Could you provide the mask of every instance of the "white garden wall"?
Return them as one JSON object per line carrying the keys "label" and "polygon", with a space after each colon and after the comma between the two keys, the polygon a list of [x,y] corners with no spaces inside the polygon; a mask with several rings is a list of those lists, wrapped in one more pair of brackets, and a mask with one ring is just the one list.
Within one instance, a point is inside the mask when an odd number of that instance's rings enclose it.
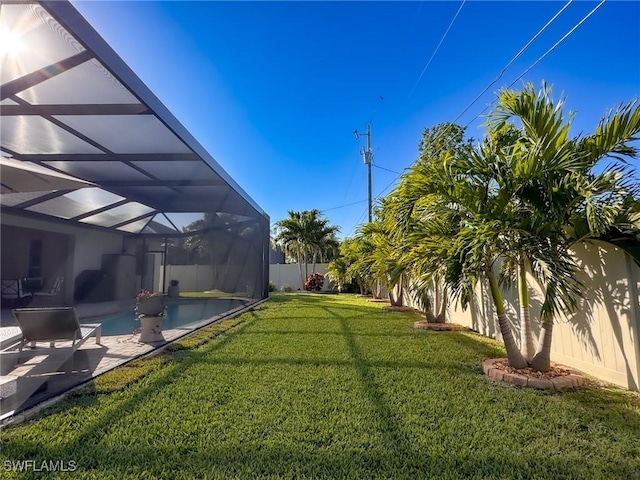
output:
{"label": "white garden wall", "polygon": [[[640,390],[640,268],[625,251],[603,242],[589,242],[575,246],[574,251],[581,267],[579,277],[585,287],[585,299],[580,302],[579,311],[571,315],[561,315],[554,325],[552,349],[552,360],[574,367],[603,380],[634,390]],[[469,327],[487,336],[501,340],[497,318],[487,284],[477,288],[475,301],[464,312],[459,304],[450,306],[447,320]],[[543,296],[542,290],[533,277],[528,277],[536,335],[540,329],[539,314]],[[519,341],[519,310],[517,300],[517,291],[503,291],[509,316],[513,321],[515,337]]]}
{"label": "white garden wall", "polygon": [[[287,285],[292,287],[293,291],[303,290],[303,285],[298,264],[269,264],[269,280],[276,286],[278,290],[282,290]],[[314,271],[313,264],[307,264],[307,274],[316,273],[326,274],[328,264],[324,263],[317,263]],[[305,268],[304,263],[301,267],[304,277]],[[325,278],[325,289],[328,289],[328,282]]]}

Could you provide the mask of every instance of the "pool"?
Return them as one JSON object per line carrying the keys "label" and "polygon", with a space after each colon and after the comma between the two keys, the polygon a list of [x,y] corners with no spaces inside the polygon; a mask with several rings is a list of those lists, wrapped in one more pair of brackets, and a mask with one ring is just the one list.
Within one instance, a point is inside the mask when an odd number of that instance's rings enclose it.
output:
{"label": "pool", "polygon": [[[213,299],[181,299],[169,301],[166,308],[162,326],[163,330],[167,330],[180,327],[188,327],[215,316],[241,306],[247,305],[248,301],[236,299]],[[123,312],[90,321],[102,324],[102,335],[106,336],[130,334],[141,327],[133,309]]]}

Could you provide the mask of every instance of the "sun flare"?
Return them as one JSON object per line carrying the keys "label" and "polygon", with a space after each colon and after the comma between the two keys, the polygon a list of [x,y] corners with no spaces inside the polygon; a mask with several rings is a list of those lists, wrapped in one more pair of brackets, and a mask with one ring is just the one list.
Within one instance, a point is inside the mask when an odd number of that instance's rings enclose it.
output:
{"label": "sun flare", "polygon": [[20,53],[24,46],[24,44],[20,35],[13,31],[5,29],[0,27],[0,55],[4,56],[6,55],[11,56],[15,56]]}

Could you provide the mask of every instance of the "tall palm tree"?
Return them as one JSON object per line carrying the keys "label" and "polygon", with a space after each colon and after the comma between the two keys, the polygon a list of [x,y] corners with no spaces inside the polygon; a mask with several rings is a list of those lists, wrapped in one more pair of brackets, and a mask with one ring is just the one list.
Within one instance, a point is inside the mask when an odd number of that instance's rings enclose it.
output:
{"label": "tall palm tree", "polygon": [[[184,239],[184,247],[188,250],[197,253],[202,259],[208,259],[213,269],[213,288],[220,288],[224,282],[224,271],[228,270],[231,259],[230,253],[237,231],[237,222],[233,215],[215,212],[205,212],[203,217],[185,226],[182,231],[193,234]],[[222,263],[226,263],[226,269],[222,269]]]}
{"label": "tall palm tree", "polygon": [[[603,116],[594,134],[570,138],[569,133],[571,122],[564,119],[562,112],[563,100],[555,103],[551,98],[551,89],[544,84],[538,93],[530,83],[521,92],[505,91],[500,93],[498,105],[491,116],[489,125],[492,131],[499,131],[509,125],[520,124],[520,136],[500,159],[508,167],[504,190],[523,214],[515,225],[520,228],[519,233],[510,237],[518,257],[519,297],[523,318],[528,318],[529,303],[525,275],[525,264],[530,263],[532,272],[546,286],[542,310],[542,329],[536,352],[529,360],[531,367],[544,371],[549,369],[553,319],[557,313],[574,311],[577,299],[583,294],[581,286],[575,279],[576,265],[568,251],[575,242],[596,238],[605,239],[612,230],[637,228],[637,214],[634,210],[638,195],[637,181],[630,182],[631,172],[625,168],[626,158],[636,158],[639,151],[632,143],[640,132],[640,108],[634,100]],[[530,339],[530,324],[524,324],[522,329]],[[603,160],[610,160],[609,164],[602,167]],[[531,345],[526,348],[529,357]]]}
{"label": "tall palm tree", "polygon": [[424,130],[419,148],[420,155],[415,164],[407,170],[399,184],[386,198],[384,204],[388,212],[387,218],[395,220],[393,231],[398,250],[402,252],[400,262],[411,275],[411,291],[424,310],[427,320],[431,322],[444,322],[449,297],[446,279],[454,276],[452,272],[459,272],[460,268],[453,254],[451,240],[457,231],[460,220],[460,213],[450,207],[442,194],[455,183],[449,166],[456,158],[468,156],[472,143],[464,138],[464,128],[451,123],[445,123]]}
{"label": "tall palm tree", "polygon": [[[302,284],[303,284],[308,275],[307,263],[311,257],[314,271],[317,257],[328,250],[336,247],[335,235],[340,231],[338,227],[329,225],[329,221],[321,216],[320,210],[315,209],[300,212],[288,211],[288,217],[275,223],[277,233],[275,240],[283,249],[286,253],[296,259],[298,266]],[[304,262],[304,274],[302,267]]]}
{"label": "tall palm tree", "polygon": [[[635,194],[624,181],[623,169],[612,167],[598,174],[593,170],[600,160],[609,156],[635,156],[637,152],[630,144],[639,131],[640,113],[633,103],[623,106],[603,119],[595,134],[587,137],[568,138],[569,125],[562,117],[562,102],[554,104],[549,95],[550,91],[545,85],[538,94],[530,85],[521,92],[503,91],[499,98],[499,105],[491,117],[489,134],[481,144],[463,155],[447,146],[431,149],[426,161],[419,162],[406,174],[397,190],[401,205],[397,208],[400,231],[408,232],[410,226],[419,225],[424,236],[415,241],[413,251],[438,252],[428,246],[437,242],[442,225],[448,226],[446,247],[433,257],[447,265],[446,255],[453,261],[442,271],[448,289],[465,304],[475,283],[482,277],[488,281],[510,365],[519,368],[529,366],[548,371],[553,318],[559,311],[573,311],[582,288],[575,275],[576,265],[568,250],[577,237],[567,234],[578,224],[582,225],[582,240],[609,232],[619,221],[628,226],[630,216],[624,206],[634,202],[624,201]],[[517,281],[523,326],[523,352],[516,345],[494,266],[503,260],[502,274]],[[526,278],[527,269],[545,285],[545,296],[542,308],[543,327],[537,351],[534,352],[529,317],[529,299]],[[514,126],[514,117],[520,125]]]}

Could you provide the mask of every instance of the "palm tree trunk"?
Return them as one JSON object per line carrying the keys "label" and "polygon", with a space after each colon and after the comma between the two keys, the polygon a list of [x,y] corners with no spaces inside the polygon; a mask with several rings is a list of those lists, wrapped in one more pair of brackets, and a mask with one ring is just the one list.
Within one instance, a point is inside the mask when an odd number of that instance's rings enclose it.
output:
{"label": "palm tree trunk", "polygon": [[211,265],[212,271],[212,284],[213,282],[212,288],[215,289],[219,289],[218,280],[219,275],[218,274],[218,267],[217,262],[216,262],[214,253],[211,251],[209,256],[210,258]]}
{"label": "palm tree trunk", "polygon": [[446,321],[446,312],[448,300],[448,296],[447,292],[446,287],[443,287],[441,296],[440,301],[441,301],[440,310],[436,318],[436,322],[439,323],[445,323]]}
{"label": "palm tree trunk", "polygon": [[518,264],[518,290],[521,318],[521,345],[524,352],[524,356],[528,362],[531,362],[535,353],[535,349],[530,314],[529,297],[526,276],[525,259],[523,254],[520,254]]}
{"label": "palm tree trunk", "polygon": [[300,246],[298,244],[297,249],[297,256],[299,272],[301,280],[302,288],[304,288],[304,286],[305,278],[303,277],[302,268],[302,258]]}
{"label": "palm tree trunk", "polygon": [[304,254],[304,274],[303,285],[309,275],[308,272],[308,253],[305,249]]}
{"label": "palm tree trunk", "polygon": [[553,320],[543,322],[541,333],[540,333],[538,350],[530,363],[531,368],[538,371],[547,372],[550,370],[550,357],[552,337],[553,327]]}
{"label": "palm tree trunk", "polygon": [[489,280],[491,293],[498,316],[499,325],[504,344],[506,349],[509,366],[516,368],[526,368],[529,364],[518,348],[513,335],[504,307],[504,302],[495,275],[490,267],[487,271],[487,276]]}
{"label": "palm tree trunk", "polygon": [[318,252],[314,251],[313,256],[313,264],[312,273],[315,273],[316,269],[316,263],[317,253]]}
{"label": "palm tree trunk", "polygon": [[395,298],[394,297],[392,289],[389,289],[388,294],[390,305],[394,307],[397,306],[397,302]]}

